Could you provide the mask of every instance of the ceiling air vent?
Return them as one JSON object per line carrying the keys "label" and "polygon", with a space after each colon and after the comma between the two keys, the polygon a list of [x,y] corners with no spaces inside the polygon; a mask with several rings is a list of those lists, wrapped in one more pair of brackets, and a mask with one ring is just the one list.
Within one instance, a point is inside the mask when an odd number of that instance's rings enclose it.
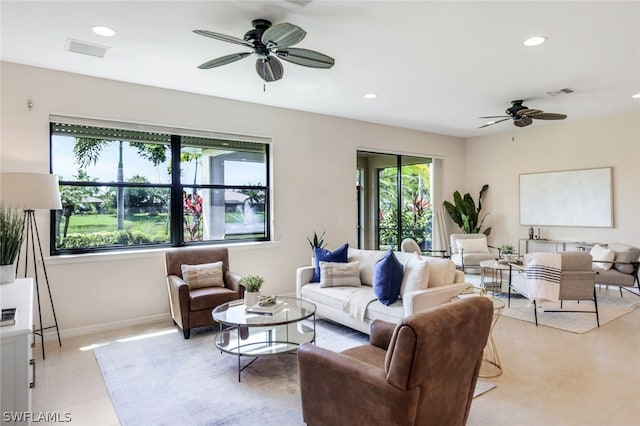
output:
{"label": "ceiling air vent", "polygon": [[65,50],[76,53],[97,57],[103,58],[106,52],[109,47],[103,46],[98,45],[76,40],[70,39],[66,39]]}

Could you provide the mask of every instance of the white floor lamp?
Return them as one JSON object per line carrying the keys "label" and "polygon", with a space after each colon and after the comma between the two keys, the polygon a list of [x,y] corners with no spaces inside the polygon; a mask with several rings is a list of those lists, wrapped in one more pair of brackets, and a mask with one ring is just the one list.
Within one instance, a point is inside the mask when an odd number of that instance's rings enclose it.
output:
{"label": "white floor lamp", "polygon": [[[39,328],[34,330],[34,334],[39,335],[41,342],[43,359],[45,359],[44,340],[44,330],[55,328],[60,347],[61,341],[55,309],[47,272],[39,233],[35,216],[35,210],[56,210],[62,208],[59,193],[57,176],[50,174],[26,173],[1,173],[0,178],[1,187],[0,198],[7,206],[24,209],[25,221],[24,241],[25,251],[25,257],[24,276],[27,277],[30,252],[33,263],[34,278],[36,286],[36,293],[38,306]],[[54,325],[43,327],[40,293],[39,279],[36,254],[36,240],[38,247],[45,281],[54,319]],[[16,272],[18,273],[21,258],[20,254],[17,261]]]}

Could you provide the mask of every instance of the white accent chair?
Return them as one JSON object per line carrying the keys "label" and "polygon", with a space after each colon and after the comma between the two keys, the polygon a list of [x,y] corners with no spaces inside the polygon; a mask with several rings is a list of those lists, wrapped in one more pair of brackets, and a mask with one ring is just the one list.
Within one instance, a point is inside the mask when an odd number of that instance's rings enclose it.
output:
{"label": "white accent chair", "polygon": [[401,243],[401,251],[403,252],[422,254],[419,246],[416,241],[410,238],[405,238]]}
{"label": "white accent chair", "polygon": [[[456,265],[460,269],[464,272],[466,268],[479,268],[481,261],[498,259],[500,256],[499,249],[488,245],[486,235],[477,233],[475,234],[450,234],[450,249],[451,259]],[[488,249],[496,249],[498,254],[493,253]]]}

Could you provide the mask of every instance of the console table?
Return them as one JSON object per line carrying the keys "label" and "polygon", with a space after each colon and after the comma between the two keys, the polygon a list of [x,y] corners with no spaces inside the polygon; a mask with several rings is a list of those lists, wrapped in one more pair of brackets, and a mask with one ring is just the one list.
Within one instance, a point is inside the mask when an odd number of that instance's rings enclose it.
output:
{"label": "console table", "polygon": [[[0,402],[0,412],[23,413],[31,411],[31,390],[35,385],[35,360],[32,356],[33,328],[33,280],[29,278],[23,278],[9,284],[0,284],[0,307],[5,308],[17,308],[14,325],[0,327],[0,373],[1,379]],[[27,424],[26,417],[24,422],[12,422],[9,424]],[[7,424],[6,419],[2,416],[0,423]]]}
{"label": "console table", "polygon": [[543,239],[519,239],[518,246],[518,253],[522,255],[533,252],[552,252],[567,251],[570,247],[571,249],[586,250],[591,249],[595,243],[591,242],[572,241]]}

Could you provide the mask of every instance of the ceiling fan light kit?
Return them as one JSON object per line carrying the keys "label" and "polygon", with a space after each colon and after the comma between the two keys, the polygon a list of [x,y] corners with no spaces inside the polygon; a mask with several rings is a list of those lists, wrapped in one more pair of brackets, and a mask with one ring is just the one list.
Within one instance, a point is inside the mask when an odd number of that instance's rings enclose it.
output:
{"label": "ceiling fan light kit", "polygon": [[482,119],[497,119],[488,122],[478,128],[487,127],[504,121],[511,120],[516,127],[525,127],[531,125],[534,119],[547,120],[559,120],[566,119],[568,115],[556,113],[546,113],[542,110],[530,108],[524,105],[523,104],[524,100],[515,100],[511,102],[511,107],[504,110],[507,115],[499,116],[491,116],[479,117]]}
{"label": "ceiling fan light kit", "polygon": [[255,66],[257,74],[266,82],[272,82],[282,79],[284,72],[284,67],[278,58],[294,64],[312,68],[327,69],[332,67],[336,63],[334,59],[322,53],[311,50],[291,47],[304,39],[306,32],[298,26],[288,23],[283,23],[274,25],[266,19],[256,19],[252,21],[253,29],[246,32],[243,39],[205,30],[194,30],[194,33],[219,40],[251,48],[253,52],[241,52],[213,59],[197,66],[201,69],[209,69],[229,64],[244,58],[252,54],[256,54],[258,58]]}

